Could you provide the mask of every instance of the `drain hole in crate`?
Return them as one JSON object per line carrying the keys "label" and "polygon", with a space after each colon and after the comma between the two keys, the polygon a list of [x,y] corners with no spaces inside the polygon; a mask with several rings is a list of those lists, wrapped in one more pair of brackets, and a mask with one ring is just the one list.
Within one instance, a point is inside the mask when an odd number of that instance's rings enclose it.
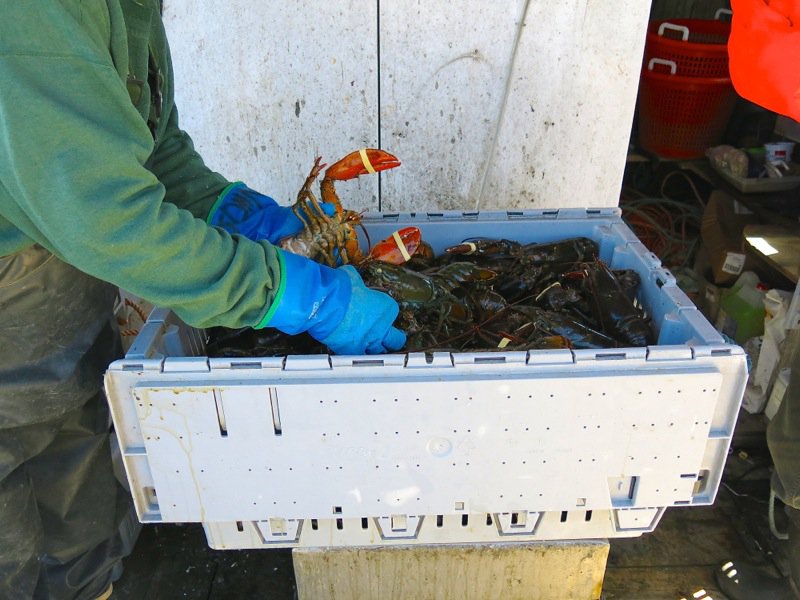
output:
{"label": "drain hole in crate", "polygon": [[155,488],[146,486],[143,490],[148,507],[148,510],[158,510],[159,506],[157,495]]}
{"label": "drain hole in crate", "polygon": [[339,518],[337,518],[336,521],[336,526],[337,530],[342,530],[343,528],[343,519]]}
{"label": "drain hole in crate", "polygon": [[587,510],[585,514],[585,521],[587,522],[591,521],[592,517],[592,510]]}
{"label": "drain hole in crate", "polygon": [[706,489],[709,479],[710,472],[707,470],[703,470],[698,473],[696,482],[693,490],[692,495],[698,495],[704,493]]}
{"label": "drain hole in crate", "polygon": [[560,517],[560,522],[564,523],[565,522],[567,521],[568,516],[568,512],[566,511],[562,511]]}
{"label": "drain hole in crate", "polygon": [[468,526],[469,516],[468,514],[463,514],[461,518],[461,525],[465,527]]}
{"label": "drain hole in crate", "polygon": [[486,516],[486,524],[487,526],[491,526],[493,524],[492,517],[490,513],[487,513]]}
{"label": "drain hole in crate", "polygon": [[243,532],[244,528],[243,523],[242,521],[236,521],[236,527],[238,532]]}
{"label": "drain hole in crate", "polygon": [[440,514],[436,516],[436,527],[440,528],[443,527],[443,515]]}
{"label": "drain hole in crate", "polygon": [[368,518],[366,517],[362,517],[361,522],[362,529],[368,529],[369,523]]}
{"label": "drain hole in crate", "polygon": [[319,528],[317,519],[311,519],[311,526],[312,530],[316,531]]}
{"label": "drain hole in crate", "polygon": [[511,514],[511,518],[510,522],[512,526],[515,526],[519,524],[519,513],[517,512],[512,512]]}

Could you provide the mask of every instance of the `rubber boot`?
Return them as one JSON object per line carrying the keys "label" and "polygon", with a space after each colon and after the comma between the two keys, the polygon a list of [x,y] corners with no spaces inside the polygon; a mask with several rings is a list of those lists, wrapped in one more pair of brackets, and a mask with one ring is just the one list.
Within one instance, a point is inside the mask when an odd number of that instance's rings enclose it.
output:
{"label": "rubber boot", "polygon": [[800,509],[793,508],[786,506],[786,512],[789,518],[789,523],[788,532],[789,538],[788,543],[790,580],[793,591],[796,597],[800,599]]}
{"label": "rubber boot", "polygon": [[730,600],[800,600],[800,510],[792,509],[787,506],[786,511],[789,518],[789,539],[788,544],[790,576],[785,578],[775,577],[766,572],[765,568],[742,562],[729,561],[722,565],[715,573],[716,579],[720,589]]}

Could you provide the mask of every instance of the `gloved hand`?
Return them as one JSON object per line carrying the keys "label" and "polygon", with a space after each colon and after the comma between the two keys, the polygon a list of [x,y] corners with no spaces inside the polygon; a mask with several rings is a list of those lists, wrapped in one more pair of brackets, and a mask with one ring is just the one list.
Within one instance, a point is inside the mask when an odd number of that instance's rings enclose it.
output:
{"label": "gloved hand", "polygon": [[258,327],[273,327],[292,335],[305,331],[328,347],[335,354],[373,354],[399,350],[406,344],[406,335],[392,325],[400,309],[394,299],[383,293],[367,288],[356,270],[351,266],[332,269],[303,257],[278,250],[281,261],[281,279],[277,299]]}
{"label": "gloved hand", "polygon": [[[214,206],[207,220],[208,224],[220,227],[233,234],[239,234],[253,240],[266,240],[275,245],[284,238],[294,235],[302,230],[303,224],[294,213],[290,206],[281,206],[273,199],[249,188],[241,182],[228,187],[224,194]],[[329,217],[335,215],[335,207],[328,203],[320,203],[323,209]]]}

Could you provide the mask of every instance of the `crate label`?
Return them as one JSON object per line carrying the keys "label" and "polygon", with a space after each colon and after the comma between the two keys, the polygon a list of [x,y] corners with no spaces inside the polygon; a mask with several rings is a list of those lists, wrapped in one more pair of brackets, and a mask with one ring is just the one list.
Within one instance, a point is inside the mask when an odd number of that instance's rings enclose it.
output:
{"label": "crate label", "polygon": [[721,270],[726,273],[738,275],[742,272],[745,261],[745,254],[729,252],[727,254]]}

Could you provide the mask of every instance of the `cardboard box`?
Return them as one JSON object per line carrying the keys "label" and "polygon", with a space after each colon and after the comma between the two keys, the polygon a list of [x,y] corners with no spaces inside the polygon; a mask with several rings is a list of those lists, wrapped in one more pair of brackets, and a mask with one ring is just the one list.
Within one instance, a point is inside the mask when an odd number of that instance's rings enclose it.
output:
{"label": "cardboard box", "polygon": [[703,243],[708,252],[714,283],[718,285],[732,284],[744,270],[753,269],[753,259],[745,253],[743,242],[745,226],[758,223],[758,217],[732,197],[716,189],[711,195],[704,212],[701,229]]}

